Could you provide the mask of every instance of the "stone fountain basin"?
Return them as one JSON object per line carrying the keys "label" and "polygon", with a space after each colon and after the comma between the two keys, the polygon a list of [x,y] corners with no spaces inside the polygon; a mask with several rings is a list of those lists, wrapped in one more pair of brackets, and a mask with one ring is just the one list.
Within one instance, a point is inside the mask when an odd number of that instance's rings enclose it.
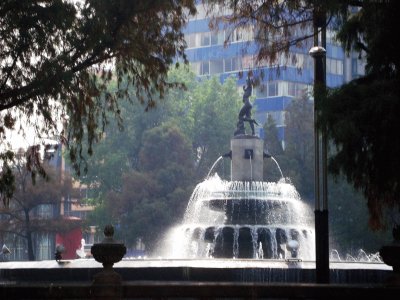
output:
{"label": "stone fountain basin", "polygon": [[259,198],[221,198],[203,199],[202,202],[211,209],[217,211],[222,211],[241,210],[258,212],[285,208],[288,204],[293,202],[293,199],[283,198],[265,198],[261,197]]}
{"label": "stone fountain basin", "polygon": [[[294,262],[281,260],[229,259],[132,259],[126,258],[114,265],[115,270],[122,276],[123,280],[147,280],[210,281],[221,282],[225,281],[248,282],[315,282],[315,261]],[[54,260],[50,261],[20,262],[6,262],[0,263],[0,282],[25,281],[48,281],[52,282],[83,281],[91,281],[94,275],[102,269],[102,264],[92,259],[77,259],[58,263]],[[354,262],[330,262],[331,283],[370,283],[375,284],[384,281],[386,277],[392,273],[392,268],[382,263]]]}

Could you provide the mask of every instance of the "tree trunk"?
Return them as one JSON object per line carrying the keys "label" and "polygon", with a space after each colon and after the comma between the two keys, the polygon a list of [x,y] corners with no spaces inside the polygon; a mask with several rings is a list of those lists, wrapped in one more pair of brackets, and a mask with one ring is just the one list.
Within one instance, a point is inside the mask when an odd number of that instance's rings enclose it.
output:
{"label": "tree trunk", "polygon": [[35,259],[34,251],[33,250],[33,246],[32,233],[29,229],[27,232],[27,238],[28,254],[28,260],[30,261],[34,261]]}
{"label": "tree trunk", "polygon": [[30,223],[29,210],[25,210],[25,221],[26,235],[28,251],[28,260],[30,261],[34,261],[35,259],[34,251],[33,249],[33,245],[32,232],[30,228]]}

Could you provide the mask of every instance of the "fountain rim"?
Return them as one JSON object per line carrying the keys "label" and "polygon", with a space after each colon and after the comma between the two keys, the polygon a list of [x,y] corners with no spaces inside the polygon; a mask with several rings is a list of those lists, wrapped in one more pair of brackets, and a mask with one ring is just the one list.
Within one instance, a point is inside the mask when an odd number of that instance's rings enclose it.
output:
{"label": "fountain rim", "polygon": [[[266,229],[291,229],[314,231],[314,229],[312,226],[302,225],[294,225],[272,224],[274,225],[268,224],[254,224],[256,225],[248,224],[212,224],[194,223],[187,224],[183,224],[179,225],[182,226],[183,230],[200,228],[205,229],[212,227],[216,228],[216,229],[228,227],[235,228],[242,228],[247,227],[257,229],[261,228]],[[297,227],[301,227],[300,229]]]}
{"label": "fountain rim", "polygon": [[296,198],[271,196],[267,198],[265,196],[259,195],[261,196],[241,197],[233,197],[235,196],[229,197],[229,196],[225,198],[216,198],[211,195],[212,196],[208,196],[202,197],[197,201],[204,202],[209,202],[213,201],[217,202],[222,201],[250,201],[271,202],[291,202],[295,203],[298,202],[302,202]]}

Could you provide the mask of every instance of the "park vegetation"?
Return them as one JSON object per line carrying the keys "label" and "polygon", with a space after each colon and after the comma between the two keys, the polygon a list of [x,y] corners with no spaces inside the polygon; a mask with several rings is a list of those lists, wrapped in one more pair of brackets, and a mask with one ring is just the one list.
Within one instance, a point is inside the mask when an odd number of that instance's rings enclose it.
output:
{"label": "park vegetation", "polygon": [[[347,51],[353,50],[366,60],[365,75],[328,92],[316,108],[321,117],[318,125],[321,130],[325,131],[334,149],[329,160],[330,173],[338,176],[342,175],[355,189],[362,192],[367,201],[370,218],[369,223],[371,228],[377,230],[400,225],[400,183],[398,173],[400,162],[396,157],[400,150],[400,141],[398,134],[400,127],[398,116],[400,109],[400,56],[394,40],[400,29],[399,19],[396,13],[400,7],[400,3],[394,0],[382,1],[369,0],[361,1],[346,0],[340,1],[257,1],[235,1],[217,0],[207,2],[210,10],[230,11],[229,15],[224,17],[216,16],[211,23],[215,29],[225,25],[233,30],[245,26],[254,26],[256,32],[254,39],[258,46],[257,61],[274,65],[282,52],[288,60],[296,58],[290,56],[289,50],[298,47],[302,47],[311,38],[324,29],[329,29],[337,32],[335,37]],[[261,71],[260,82],[264,79]],[[313,30],[315,24],[319,31]]]}
{"label": "park vegetation", "polygon": [[[47,0],[5,0],[0,2],[0,159],[2,163],[2,172],[0,178],[0,195],[6,207],[15,187],[15,178],[11,169],[15,153],[10,140],[5,139],[7,131],[14,130],[27,134],[33,134],[26,129],[33,128],[38,140],[58,135],[62,143],[67,144],[68,154],[72,165],[78,173],[87,167],[82,159],[84,152],[92,154],[92,145],[96,142],[111,117],[121,123],[120,102],[140,101],[148,109],[156,105],[155,97],[162,98],[168,89],[183,87],[180,83],[166,80],[168,69],[177,57],[185,61],[185,43],[182,29],[189,16],[196,11],[192,0],[170,1],[91,0],[77,1]],[[60,123],[64,123],[65,116],[69,117],[67,130],[60,129]],[[44,168],[39,168],[32,173],[44,175]],[[87,146],[84,151],[81,146],[83,141]],[[31,163],[41,166],[38,160]],[[116,82],[113,86],[109,85],[111,81]]]}
{"label": "park vegetation", "polygon": [[[219,156],[229,152],[231,139],[236,128],[237,116],[241,106],[241,94],[237,90],[235,77],[228,78],[222,85],[216,77],[198,80],[191,71],[180,68],[169,71],[173,80],[180,79],[188,87],[186,91],[171,91],[157,109],[143,114],[139,104],[136,108],[129,106],[123,107],[121,112],[126,120],[124,130],[120,132],[111,124],[103,139],[95,146],[94,153],[88,160],[91,167],[81,181],[89,187],[88,198],[84,200],[97,205],[96,209],[89,217],[87,224],[101,227],[110,222],[117,228],[116,234],[129,247],[133,247],[139,238],[145,243],[149,254],[158,247],[165,233],[173,226],[181,222],[191,194],[195,186],[206,177],[212,165]],[[302,97],[294,99],[287,108],[286,117],[287,121],[285,147],[278,139],[276,125],[271,117],[264,127],[264,140],[267,151],[274,156],[282,169],[283,175],[291,181],[299,192],[303,201],[309,204],[311,211],[313,207],[314,152],[313,147],[313,102],[308,94],[304,93]],[[357,192],[342,177],[335,181],[330,177],[329,186],[329,198],[331,245],[342,253],[355,253],[360,249],[376,252],[387,236],[373,233],[368,228],[368,214],[363,195]],[[281,175],[272,160],[265,160],[264,179],[268,181],[278,181]],[[223,159],[214,170],[220,177],[230,180],[230,159]]]}
{"label": "park vegetation", "polygon": [[[132,243],[140,234],[150,246],[155,243],[161,229],[178,220],[186,206],[182,203],[196,182],[204,177],[213,161],[226,150],[235,122],[240,97],[237,93],[235,80],[228,80],[222,86],[216,78],[198,84],[193,75],[168,74],[170,67],[177,61],[186,61],[183,27],[195,12],[195,0],[170,1],[159,0],[151,1],[107,0],[61,1],[4,0],[0,2],[0,135],[2,171],[0,178],[0,193],[6,208],[18,188],[14,170],[16,156],[6,136],[7,130],[24,130],[32,125],[40,138],[55,134],[67,146],[69,159],[80,179],[91,187],[90,201],[95,201],[103,212],[102,221],[117,219],[125,240]],[[329,92],[317,109],[321,116],[320,128],[326,130],[331,143],[330,169],[341,189],[336,190],[336,198],[344,201],[341,209],[346,210],[344,204],[360,208],[364,202],[358,202],[359,192],[365,197],[370,218],[369,223],[372,229],[383,229],[397,222],[387,211],[398,213],[400,185],[398,173],[400,161],[397,156],[400,151],[398,114],[400,110],[399,55],[394,40],[400,27],[396,13],[400,5],[398,1],[310,1],[247,1],[203,0],[211,9],[230,8],[230,18],[216,18],[211,25],[215,29],[223,22],[232,28],[250,25],[256,28],[255,40],[258,46],[258,61],[274,64],[281,52],[288,56],[290,47],[300,47],[316,33],[309,28],[316,19],[326,20],[322,26],[337,30],[337,38],[348,49],[358,51],[367,61],[366,75]],[[281,163],[305,199],[312,198],[309,173],[299,176],[310,168],[309,146],[294,132],[292,145],[289,136],[284,149],[274,143],[277,155],[292,155]],[[33,152],[27,166],[34,183],[37,173],[45,177],[46,171]],[[128,206],[126,195],[136,193],[137,204]],[[146,218],[149,232],[138,229],[141,217]],[[340,192],[348,189],[355,194],[345,201]],[[161,154],[160,149],[171,149],[183,155]],[[289,115],[288,129],[296,124],[294,112]],[[157,170],[152,163],[160,157],[164,161]],[[268,80],[261,71],[258,83]],[[60,130],[60,124],[67,119],[69,125]],[[344,188],[344,179],[352,186]],[[271,121],[268,129],[275,130]]]}

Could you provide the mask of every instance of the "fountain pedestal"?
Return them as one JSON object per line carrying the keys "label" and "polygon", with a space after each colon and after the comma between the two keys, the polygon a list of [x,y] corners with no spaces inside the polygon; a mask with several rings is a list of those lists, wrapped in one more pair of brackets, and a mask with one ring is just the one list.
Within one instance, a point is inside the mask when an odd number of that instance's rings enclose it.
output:
{"label": "fountain pedestal", "polygon": [[231,181],[263,181],[263,140],[255,136],[243,134],[244,135],[237,135],[231,139],[231,149],[232,153],[231,168]]}

